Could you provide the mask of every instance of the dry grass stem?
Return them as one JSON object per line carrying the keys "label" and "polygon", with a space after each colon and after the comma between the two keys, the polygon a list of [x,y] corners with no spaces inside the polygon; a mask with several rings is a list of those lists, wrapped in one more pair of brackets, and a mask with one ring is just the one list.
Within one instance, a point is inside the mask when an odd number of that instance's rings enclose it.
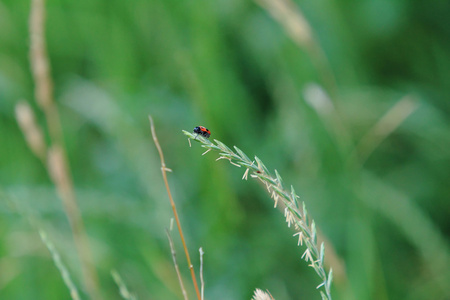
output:
{"label": "dry grass stem", "polygon": [[312,32],[311,28],[309,24],[300,10],[296,8],[294,3],[289,0],[255,0],[258,4],[267,10],[274,18],[283,25],[293,41],[297,43],[300,47],[306,48],[310,47],[314,42],[312,38]]}
{"label": "dry grass stem", "polygon": [[35,95],[37,103],[44,113],[51,142],[50,146],[46,146],[42,137],[42,132],[34,121],[34,114],[30,113],[29,106],[19,103],[16,107],[17,119],[34,154],[45,163],[48,172],[63,202],[66,215],[69,221],[78,255],[80,259],[84,284],[88,293],[92,299],[101,299],[96,271],[94,267],[91,253],[80,212],[77,205],[69,166],[64,149],[60,119],[58,111],[53,98],[53,84],[50,73],[50,66],[45,43],[45,13],[44,0],[32,0],[29,22],[30,44],[30,59],[32,72],[35,85]]}
{"label": "dry grass stem", "polygon": [[183,133],[190,138],[202,144],[204,148],[219,152],[219,159],[226,159],[233,165],[247,168],[242,179],[247,179],[250,172],[251,178],[257,179],[262,183],[274,202],[274,207],[280,206],[283,211],[288,227],[294,227],[296,232],[293,236],[298,236],[298,241],[299,245],[304,245],[306,248],[301,257],[313,268],[321,280],[317,288],[324,289],[320,291],[322,299],[332,300],[331,291],[332,271],[326,272],[324,263],[325,249],[324,243],[318,244],[316,225],[308,214],[304,201],[300,207],[297,201],[299,197],[291,185],[289,189],[285,187],[282,179],[279,173],[275,169],[275,176],[270,173],[264,164],[256,155],[253,162],[240,148],[234,147],[235,152],[218,140],[214,140],[214,143],[202,137],[195,139],[193,134],[183,130]]}
{"label": "dry grass stem", "polygon": [[49,148],[48,155],[48,164],[47,168],[52,181],[55,185],[59,196],[62,200],[64,209],[69,221],[78,255],[80,259],[84,279],[84,283],[88,292],[94,299],[98,299],[100,296],[98,289],[96,271],[93,265],[93,261],[89,246],[88,238],[85,232],[84,224],[82,220],[81,213],[77,205],[69,169],[63,148],[60,146],[56,145]]}
{"label": "dry grass stem", "polygon": [[358,152],[359,158],[359,163],[362,165],[378,146],[394,131],[404,122],[406,118],[412,114],[418,107],[417,102],[409,96],[405,96],[394,105],[361,139],[356,147],[354,155]]}
{"label": "dry grass stem", "polygon": [[185,300],[188,300],[188,296],[185,288],[179,268],[176,257],[176,253],[172,238],[169,231],[167,230],[166,229],[166,234],[169,241],[170,248],[174,266],[175,268],[179,283],[180,287],[182,291],[183,296]]}
{"label": "dry grass stem", "polygon": [[16,118],[20,128],[23,133],[28,146],[31,150],[35,156],[39,158],[43,164],[45,164],[47,152],[47,148],[46,144],[44,140],[44,135],[41,127],[37,124],[34,112],[28,103],[24,101],[20,101],[20,102],[16,104],[15,110]]}
{"label": "dry grass stem", "polygon": [[32,63],[31,67],[36,86],[35,91],[35,96],[38,103],[43,110],[49,107],[53,101],[53,83],[51,79],[47,52],[45,42],[45,13],[44,0],[32,0],[29,28],[30,34],[30,60]]}
{"label": "dry grass stem", "polygon": [[311,27],[301,11],[291,0],[256,0],[254,1],[262,7],[272,15],[274,19],[278,21],[282,25],[292,41],[302,48],[308,53],[321,77],[324,85],[330,94],[335,95],[336,93],[336,82],[327,58],[324,52],[314,37]]}
{"label": "dry grass stem", "polygon": [[175,220],[176,222],[187,260],[188,266],[190,270],[193,283],[198,299],[201,300],[201,297],[196,278],[193,265],[192,265],[188,250],[182,230],[181,224],[178,215],[175,203],[172,196],[167,179],[166,170],[167,170],[162,149],[158,141],[154,126],[153,119],[149,114],[149,118],[153,140],[158,151],[160,157],[161,163],[161,170],[163,178],[168,195],[169,199],[174,215]]}
{"label": "dry grass stem", "polygon": [[44,0],[31,0],[31,8],[29,25],[30,39],[30,56],[31,68],[35,85],[35,97],[38,104],[45,114],[48,125],[48,129],[53,142],[61,142],[62,137],[58,111],[54,103],[53,94],[53,82],[50,73],[50,66],[45,43],[45,13]]}

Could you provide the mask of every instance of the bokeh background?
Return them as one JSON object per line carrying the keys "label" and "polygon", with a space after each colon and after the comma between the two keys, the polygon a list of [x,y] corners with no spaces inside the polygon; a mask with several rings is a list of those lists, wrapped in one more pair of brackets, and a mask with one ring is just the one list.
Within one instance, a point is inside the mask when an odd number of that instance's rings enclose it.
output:
{"label": "bokeh background", "polygon": [[[262,187],[255,180],[241,181],[244,172],[211,153],[201,157],[202,150],[197,143],[190,148],[181,130],[190,130],[201,124],[211,129],[212,137],[243,150],[249,156],[257,155],[270,170],[277,169],[287,184],[293,184],[326,242],[328,264],[334,268],[333,299],[449,299],[450,174],[450,5],[448,1],[389,0],[331,1],[239,1],[49,0],[47,6],[46,36],[57,105],[61,116],[64,136],[76,192],[105,299],[122,299],[109,271],[116,269],[139,299],[182,299],[165,232],[172,214],[160,172],[160,161],[150,135],[148,115],[152,114],[170,172],[169,179],[195,267],[199,266],[198,248],[203,246],[206,299],[250,299],[255,288],[268,289],[276,299],[321,299],[316,287],[320,282],[313,270],[300,258],[304,251]],[[0,10],[0,299],[70,299],[69,292],[37,230],[44,229],[65,263],[83,299],[88,299],[83,287],[79,263],[66,214],[44,166],[29,150],[13,113],[19,100],[25,100],[34,108],[39,124],[46,130],[44,116],[36,104],[29,59],[29,1],[2,0]],[[191,282],[177,231],[172,232],[182,272],[192,298]]]}

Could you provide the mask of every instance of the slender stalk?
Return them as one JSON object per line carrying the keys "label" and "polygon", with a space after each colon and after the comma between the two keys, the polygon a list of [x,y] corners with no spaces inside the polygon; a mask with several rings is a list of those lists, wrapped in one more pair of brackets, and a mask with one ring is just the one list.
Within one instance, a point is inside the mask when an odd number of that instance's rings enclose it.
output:
{"label": "slender stalk", "polygon": [[159,153],[160,158],[161,162],[161,169],[163,178],[169,198],[176,222],[185,253],[185,254],[190,271],[192,279],[197,296],[198,299],[201,300],[201,297],[196,278],[193,266],[191,262],[188,250],[182,230],[175,203],[172,197],[167,178],[166,171],[172,171],[166,167],[166,166],[162,149],[159,144],[155,130],[153,121],[151,116],[149,115],[150,124],[151,128],[152,136],[156,147]]}
{"label": "slender stalk", "polygon": [[119,288],[120,295],[121,295],[123,299],[128,300],[137,300],[135,296],[131,293],[129,291],[127,287],[121,277],[119,273],[115,270],[111,270],[111,274],[115,282]]}
{"label": "slender stalk", "polygon": [[66,267],[62,261],[60,256],[53,243],[49,240],[45,231],[41,229],[39,232],[41,239],[48,249],[56,266],[60,272],[61,275],[66,286],[68,287],[72,300],[79,300],[81,299],[77,290],[76,286],[72,280],[69,272]]}
{"label": "slender stalk", "polygon": [[29,21],[30,45],[30,58],[31,68],[35,85],[35,97],[38,104],[45,116],[51,142],[48,149],[40,147],[40,152],[34,151],[41,160],[45,163],[45,154],[47,155],[46,160],[47,170],[52,180],[63,203],[65,212],[70,224],[76,248],[81,264],[84,284],[88,293],[92,299],[101,299],[101,295],[99,291],[97,274],[93,265],[93,261],[87,237],[79,208],[76,199],[70,170],[63,142],[62,128],[57,107],[55,104],[53,94],[53,82],[50,73],[50,66],[45,43],[45,11],[44,0],[32,0]]}
{"label": "slender stalk", "polygon": [[188,297],[186,289],[185,289],[181,274],[179,268],[176,257],[176,253],[172,238],[170,234],[169,230],[166,229],[166,234],[168,238],[172,256],[173,261],[177,275],[182,293],[185,300],[188,300]]}
{"label": "slender stalk", "polygon": [[327,58],[322,48],[315,37],[312,28],[300,9],[292,0],[253,0],[259,5],[271,14],[274,19],[284,27],[284,29],[293,42],[294,42],[308,53],[320,76],[323,84],[327,89],[329,94],[336,98],[337,88],[334,76]]}
{"label": "slender stalk", "polygon": [[201,300],[204,300],[204,287],[203,270],[203,258],[204,252],[202,248],[199,249],[200,259],[200,272],[201,290]]}
{"label": "slender stalk", "polygon": [[383,141],[403,123],[419,106],[415,100],[411,96],[407,95],[400,100],[378,120],[378,121],[361,139],[355,148],[351,157],[356,160],[356,155],[359,155],[358,164],[363,165],[367,159]]}

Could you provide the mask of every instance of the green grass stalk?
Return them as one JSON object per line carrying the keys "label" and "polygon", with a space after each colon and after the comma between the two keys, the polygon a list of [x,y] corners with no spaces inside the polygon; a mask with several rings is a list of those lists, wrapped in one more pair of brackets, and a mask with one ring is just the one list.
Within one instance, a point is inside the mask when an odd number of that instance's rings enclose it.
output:
{"label": "green grass stalk", "polygon": [[119,273],[115,270],[111,270],[111,275],[119,288],[119,291],[122,298],[126,300],[137,300],[137,299],[128,289],[121,277]]}
{"label": "green grass stalk", "polygon": [[66,286],[68,287],[72,300],[81,300],[76,286],[72,280],[68,271],[66,267],[62,261],[60,256],[53,243],[49,240],[45,231],[41,229],[39,232],[41,240],[45,244],[49,251],[56,266],[60,272],[62,278]]}
{"label": "green grass stalk", "polygon": [[275,169],[275,177],[270,173],[264,164],[256,155],[253,161],[241,150],[235,146],[235,152],[218,140],[214,140],[214,143],[202,137],[183,130],[183,132],[188,138],[200,143],[208,150],[204,153],[211,151],[215,151],[219,152],[219,156],[217,160],[224,159],[228,160],[234,166],[247,168],[242,179],[248,179],[248,174],[252,178],[258,179],[263,183],[274,202],[274,208],[281,204],[284,209],[284,215],[289,228],[293,225],[296,232],[294,236],[298,237],[298,245],[305,245],[306,249],[301,257],[313,268],[321,280],[321,282],[317,287],[320,291],[322,299],[331,300],[331,293],[332,271],[326,272],[324,264],[324,257],[325,247],[323,242],[319,247],[317,240],[317,235],[315,222],[308,214],[306,208],[305,203],[300,207],[297,199],[299,198],[292,185],[288,190],[284,185],[280,175]]}

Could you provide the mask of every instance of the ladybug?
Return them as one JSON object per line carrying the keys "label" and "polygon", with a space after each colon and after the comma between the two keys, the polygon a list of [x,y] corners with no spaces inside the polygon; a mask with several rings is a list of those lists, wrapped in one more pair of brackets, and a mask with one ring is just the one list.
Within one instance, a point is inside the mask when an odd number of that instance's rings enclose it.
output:
{"label": "ladybug", "polygon": [[193,132],[204,137],[205,138],[209,138],[211,134],[211,132],[206,128],[202,126],[198,126],[194,128]]}

